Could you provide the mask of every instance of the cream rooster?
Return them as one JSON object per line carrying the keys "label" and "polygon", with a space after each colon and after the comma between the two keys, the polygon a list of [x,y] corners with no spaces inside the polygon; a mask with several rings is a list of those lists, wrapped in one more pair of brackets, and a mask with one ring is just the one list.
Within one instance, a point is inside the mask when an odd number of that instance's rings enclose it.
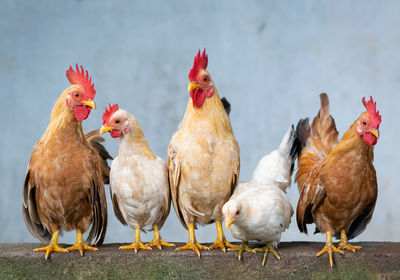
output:
{"label": "cream rooster", "polygon": [[224,251],[226,247],[233,247],[230,243],[226,241],[222,227],[223,216],[221,211],[224,204],[229,198],[233,192],[238,180],[240,164],[238,143],[234,137],[229,117],[220,99],[216,88],[207,69],[208,59],[204,49],[202,55],[199,51],[194,60],[193,68],[189,71],[189,87],[190,97],[184,117],[177,132],[173,135],[168,148],[168,160],[172,200],[176,213],[184,227],[189,230],[189,239],[187,244],[176,250],[194,250],[200,258],[200,250],[209,249],[196,241],[194,229],[196,224],[203,225],[216,222],[218,237],[210,249],[219,248]]}
{"label": "cream rooster", "polygon": [[[162,246],[174,246],[174,244],[168,243],[162,240],[160,236],[159,230],[163,225],[169,213],[170,207],[170,192],[168,178],[168,170],[166,162],[162,159],[153,154],[148,145],[141,128],[135,117],[124,110],[118,108],[117,104],[111,106],[111,103],[109,108],[103,115],[103,125],[101,129],[101,133],[109,132],[113,138],[120,138],[119,154],[112,163],[110,175],[110,187],[114,210],[115,214],[122,224],[127,225],[135,230],[135,239],[133,243],[129,245],[120,247],[120,249],[132,249],[136,252],[140,249],[150,250],[152,246],[157,246],[160,250]],[[154,231],[154,239],[146,245],[141,242],[140,237],[140,230],[147,227],[152,227]]]}
{"label": "cream rooster", "polygon": [[[297,157],[297,149],[298,143],[295,130],[292,125],[285,135],[278,150],[275,150],[261,159],[249,182],[240,182],[231,198],[223,207],[222,211],[226,221],[226,230],[231,226],[231,231],[234,237],[243,241],[241,245],[228,250],[239,250],[238,259],[240,260],[244,251],[250,252],[263,251],[264,253],[262,264],[264,267],[269,252],[273,253],[277,259],[281,259],[275,250],[281,239],[281,233],[285,231],[289,226],[293,214],[293,210],[289,200],[285,192],[286,188],[290,186],[294,162]],[[268,243],[264,248],[257,249],[253,249],[248,246],[249,240],[256,240]]]}

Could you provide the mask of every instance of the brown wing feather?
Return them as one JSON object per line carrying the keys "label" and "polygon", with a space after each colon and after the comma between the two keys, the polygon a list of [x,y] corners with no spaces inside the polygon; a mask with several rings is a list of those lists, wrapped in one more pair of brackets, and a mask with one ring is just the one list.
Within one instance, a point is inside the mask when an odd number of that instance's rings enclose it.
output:
{"label": "brown wing feather", "polygon": [[[106,199],[103,181],[102,177],[98,176],[92,180],[91,191],[90,189],[92,201],[92,223],[89,234],[86,240],[88,244],[97,246],[102,244],[104,240],[106,232],[107,224],[107,208]],[[98,174],[100,173],[98,169]]]}
{"label": "brown wing feather", "polygon": [[326,193],[322,186],[314,184],[315,185],[309,185],[304,187],[300,195],[299,201],[297,206],[296,217],[299,230],[303,232],[307,233],[307,229],[306,224],[313,223],[313,218],[312,214],[315,210],[326,197]]}
{"label": "brown wing feather", "polygon": [[168,157],[169,180],[171,193],[171,197],[174,207],[176,213],[182,225],[187,229],[187,226],[185,222],[179,206],[179,202],[178,198],[181,168],[181,164],[178,162],[176,165],[176,152],[173,148],[171,144],[170,144],[167,151]]}
{"label": "brown wing feather", "polygon": [[296,180],[300,193],[300,197],[297,208],[297,221],[300,231],[307,232],[306,223],[313,223],[312,212],[323,200],[326,196],[323,186],[319,185],[319,180],[318,176],[320,168],[325,164],[323,162],[327,155],[338,142],[338,132],[336,128],[335,122],[329,112],[329,99],[326,93],[320,94],[321,107],[317,115],[314,119],[310,127],[308,127],[308,119],[300,120],[297,131],[300,139],[305,145],[302,149],[298,161],[298,170],[296,176]]}
{"label": "brown wing feather", "polygon": [[98,130],[93,130],[85,135],[86,138],[89,143],[89,144],[99,155],[101,159],[100,164],[101,173],[105,184],[109,184],[109,179],[110,167],[108,166],[107,159],[111,160],[113,159],[101,143],[102,142],[104,142],[104,138],[100,136],[100,131]]}
{"label": "brown wing feather", "polygon": [[43,225],[40,220],[38,216],[36,202],[36,198],[35,194],[36,190],[36,185],[33,176],[30,176],[31,171],[28,165],[27,171],[25,177],[23,189],[23,204],[22,206],[24,221],[30,233],[37,238],[44,244],[48,244],[51,238],[51,234]]}

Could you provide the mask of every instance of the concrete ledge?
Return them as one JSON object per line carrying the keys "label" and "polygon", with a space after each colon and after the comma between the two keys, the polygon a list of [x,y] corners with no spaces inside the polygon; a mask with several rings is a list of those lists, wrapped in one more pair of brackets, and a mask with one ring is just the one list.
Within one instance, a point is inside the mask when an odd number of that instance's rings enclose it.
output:
{"label": "concrete ledge", "polygon": [[400,279],[400,243],[380,242],[370,242],[354,243],[363,247],[360,251],[354,253],[346,251],[344,255],[334,255],[335,266],[331,270],[327,256],[315,257],[315,254],[325,245],[321,243],[301,242],[284,243],[279,244],[278,252],[282,258],[279,262],[270,254],[265,267],[261,267],[262,253],[244,253],[242,261],[237,261],[237,252],[230,252],[224,253],[218,250],[202,251],[202,257],[198,258],[193,251],[176,252],[173,248],[165,248],[161,251],[155,248],[151,251],[140,251],[136,254],[132,251],[118,250],[119,244],[106,244],[100,247],[98,252],[85,251],[85,256],[81,257],[77,251],[64,254],[60,253],[53,253],[48,261],[44,261],[44,253],[31,252],[41,244],[0,244],[0,279],[66,279],[202,279],[256,279],[260,278],[281,279]]}

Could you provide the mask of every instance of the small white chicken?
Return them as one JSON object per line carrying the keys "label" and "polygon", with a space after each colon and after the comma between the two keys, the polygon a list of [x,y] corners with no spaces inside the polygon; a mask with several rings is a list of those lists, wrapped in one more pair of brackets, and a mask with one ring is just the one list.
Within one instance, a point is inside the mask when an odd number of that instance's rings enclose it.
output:
{"label": "small white chicken", "polygon": [[[242,240],[242,244],[234,248],[230,248],[231,251],[239,251],[238,258],[240,261],[244,251],[251,252],[261,251],[265,253],[261,264],[264,266],[269,252],[273,253],[277,259],[281,259],[275,250],[281,239],[281,233],[285,231],[289,226],[293,214],[293,210],[285,191],[290,185],[294,162],[297,157],[297,149],[298,143],[296,133],[292,124],[285,135],[278,150],[275,150],[261,159],[249,182],[240,182],[229,200],[223,207],[222,212],[224,216],[226,229],[231,228],[232,235],[237,239]],[[267,243],[265,247],[253,249],[247,245],[250,240],[262,241]]]}
{"label": "small white chicken", "polygon": [[[120,138],[119,155],[113,160],[110,173],[110,187],[114,210],[115,214],[122,224],[127,225],[135,230],[135,239],[133,243],[129,245],[120,247],[120,249],[133,249],[136,253],[140,249],[151,250],[152,245],[160,249],[164,246],[172,247],[176,245],[162,241],[159,230],[163,225],[169,213],[171,200],[168,176],[168,168],[166,162],[152,153],[145,138],[141,128],[135,117],[124,110],[118,108],[117,104],[111,106],[111,103],[109,108],[103,115],[103,124],[100,133],[110,132],[113,138]],[[154,231],[154,239],[149,243],[145,245],[140,241],[140,230],[150,226]]]}

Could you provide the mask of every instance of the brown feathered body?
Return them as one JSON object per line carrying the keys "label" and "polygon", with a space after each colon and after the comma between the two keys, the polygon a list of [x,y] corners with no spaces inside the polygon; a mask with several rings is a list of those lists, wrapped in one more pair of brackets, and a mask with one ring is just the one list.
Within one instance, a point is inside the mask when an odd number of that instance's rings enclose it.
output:
{"label": "brown feathered body", "polygon": [[106,199],[104,189],[104,181],[108,180],[109,169],[107,165],[106,159],[111,158],[99,142],[103,140],[99,135],[99,131],[94,131],[85,136],[80,122],[76,120],[71,109],[64,105],[68,88],[57,101],[51,115],[51,121],[46,131],[36,145],[31,157],[26,174],[23,192],[23,211],[25,222],[30,232],[44,243],[48,242],[55,231],[79,229],[83,232],[87,231],[92,223],[92,228],[88,238],[88,243],[97,245],[103,242],[106,230],[107,220],[107,214]]}
{"label": "brown feathered body", "polygon": [[[316,232],[330,232],[339,239],[341,230],[345,230],[349,239],[356,237],[364,230],[371,219],[377,197],[377,182],[375,169],[373,165],[373,146],[365,143],[362,137],[357,134],[356,129],[357,120],[352,124],[339,142],[334,120],[329,113],[329,101],[327,94],[321,94],[321,109],[309,128],[307,119],[299,122],[298,131],[305,145],[299,157],[296,179],[299,187],[300,196],[297,208],[297,221],[300,231],[307,233],[306,223],[316,223]],[[360,117],[365,116],[369,112],[365,112]]]}
{"label": "brown feathered body", "polygon": [[168,159],[171,194],[174,207],[179,219],[185,228],[189,224],[205,224],[223,220],[222,207],[232,194],[238,181],[240,165],[238,144],[234,136],[229,118],[215,87],[214,94],[210,98],[206,98],[201,108],[194,107],[191,99],[189,100],[185,114],[178,131],[173,135],[168,148]]}

